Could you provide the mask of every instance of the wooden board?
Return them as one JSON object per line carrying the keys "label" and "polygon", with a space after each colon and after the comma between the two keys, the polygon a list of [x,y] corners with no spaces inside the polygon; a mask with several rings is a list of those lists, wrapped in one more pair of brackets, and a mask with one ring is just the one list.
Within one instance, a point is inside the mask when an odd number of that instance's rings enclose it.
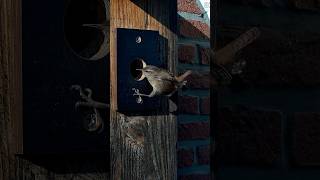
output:
{"label": "wooden board", "polygon": [[22,123],[20,122],[22,113],[21,104],[21,73],[19,73],[21,70],[21,48],[20,43],[21,39],[20,22],[20,1],[12,1],[4,0],[0,2],[0,179],[9,179],[15,175],[14,173],[15,163],[13,157],[14,153],[22,151],[20,137],[22,133],[21,127]]}
{"label": "wooden board", "polygon": [[110,41],[110,63],[111,69],[110,73],[111,81],[111,123],[110,128],[111,140],[111,179],[116,180],[131,180],[135,179],[140,180],[146,179],[159,180],[176,179],[176,142],[177,138],[176,123],[176,117],[163,111],[155,112],[151,115],[145,115],[141,114],[135,115],[121,114],[117,112],[117,51],[117,36],[116,32],[117,28],[124,28],[154,30],[159,31],[160,35],[167,41],[161,42],[160,48],[161,56],[167,62],[169,70],[174,73],[176,60],[176,23],[177,17],[176,1],[166,0],[141,0],[137,1],[127,0],[111,0],[110,9],[111,14],[110,27],[111,36]]}

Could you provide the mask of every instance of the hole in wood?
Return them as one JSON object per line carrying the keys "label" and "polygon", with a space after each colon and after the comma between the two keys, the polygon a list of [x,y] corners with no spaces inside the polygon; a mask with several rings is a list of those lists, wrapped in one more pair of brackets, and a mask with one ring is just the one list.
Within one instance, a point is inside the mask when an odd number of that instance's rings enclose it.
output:
{"label": "hole in wood", "polygon": [[146,65],[145,61],[142,60],[144,59],[138,58],[134,60],[131,64],[130,71],[131,69],[131,74],[135,80],[140,81],[144,79],[145,77],[140,69],[144,68]]}
{"label": "hole in wood", "polygon": [[109,54],[109,31],[110,33],[109,27],[110,23],[109,22],[109,1],[99,0],[70,0],[66,9],[65,13],[64,24],[65,38],[67,43],[74,53],[82,58],[86,60],[97,60],[102,58]]}

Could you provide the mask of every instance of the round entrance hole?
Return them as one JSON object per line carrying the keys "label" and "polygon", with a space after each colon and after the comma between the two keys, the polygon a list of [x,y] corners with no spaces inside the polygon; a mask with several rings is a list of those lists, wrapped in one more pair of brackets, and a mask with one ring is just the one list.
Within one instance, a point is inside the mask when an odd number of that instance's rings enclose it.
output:
{"label": "round entrance hole", "polygon": [[109,52],[109,0],[70,0],[67,6],[65,13],[64,24],[65,38],[67,43],[74,53],[84,59],[89,60],[97,60],[102,58],[106,56]]}
{"label": "round entrance hole", "polygon": [[137,70],[137,69],[141,69],[147,66],[146,65],[146,64],[144,60],[140,58],[136,58],[138,59],[133,60],[130,66],[131,74],[135,80],[140,81],[144,79],[145,77],[142,72],[141,70]]}

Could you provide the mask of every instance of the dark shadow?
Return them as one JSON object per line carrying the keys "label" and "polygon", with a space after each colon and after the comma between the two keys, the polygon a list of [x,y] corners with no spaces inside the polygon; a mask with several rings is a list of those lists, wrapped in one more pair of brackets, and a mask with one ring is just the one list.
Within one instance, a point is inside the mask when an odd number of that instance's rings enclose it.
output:
{"label": "dark shadow", "polygon": [[[215,40],[221,48],[250,27],[258,26],[261,31],[259,39],[239,52],[235,58],[236,61],[243,59],[247,62],[246,67],[233,85],[233,91],[228,88],[221,89],[218,93],[212,110],[213,116],[212,126],[216,152],[212,156],[214,173],[217,180],[240,179],[319,179],[319,143],[315,140],[319,138],[319,91],[319,50],[319,26],[318,22],[320,18],[318,5],[312,9],[308,9],[312,3],[305,2],[297,3],[295,7],[285,6],[280,8],[272,6],[263,8],[259,5],[245,2],[259,2],[257,1],[226,1],[220,0],[219,9],[215,24],[218,36]],[[258,166],[269,162],[271,166]],[[249,107],[249,109],[239,108],[234,108],[242,106]],[[259,138],[256,144],[252,143],[255,138]],[[255,163],[250,164],[246,163],[255,159]],[[267,159],[259,158],[262,153]],[[262,151],[255,155],[259,147]],[[264,2],[281,2],[279,1],[260,1]],[[251,151],[245,155],[244,151]],[[260,148],[265,146],[269,148]]]}
{"label": "dark shadow", "polygon": [[[90,132],[84,128],[84,116],[75,106],[77,102],[84,101],[79,92],[70,88],[74,85],[78,85],[85,89],[89,87],[92,91],[92,100],[109,104],[109,59],[108,55],[98,60],[92,61],[87,60],[79,56],[90,57],[95,49],[95,43],[99,44],[101,39],[99,33],[94,30],[86,30],[82,28],[82,23],[102,23],[103,15],[101,14],[98,1],[79,1],[79,7],[74,6],[70,7],[67,1],[51,1],[43,2],[38,0],[22,1],[22,24],[23,94],[23,148],[25,156],[20,157],[55,172],[64,173],[76,172],[80,173],[93,172],[109,172],[109,109],[99,109],[100,114],[105,123],[104,130],[100,132]],[[99,13],[92,16],[85,16],[88,12],[79,13],[84,9]],[[90,49],[87,56],[78,52],[87,48],[87,44]],[[89,41],[97,38],[92,47]],[[76,47],[71,48],[66,39]],[[75,8],[68,13],[68,8]],[[92,118],[92,114],[84,113]],[[87,8],[86,3],[92,7]]]}
{"label": "dark shadow", "polygon": [[18,157],[29,161],[34,164],[42,167],[46,169],[55,173],[61,174],[78,173],[104,173],[109,172],[110,168],[109,161],[109,153],[107,152],[78,153],[64,154],[55,154],[33,155],[23,155]]}

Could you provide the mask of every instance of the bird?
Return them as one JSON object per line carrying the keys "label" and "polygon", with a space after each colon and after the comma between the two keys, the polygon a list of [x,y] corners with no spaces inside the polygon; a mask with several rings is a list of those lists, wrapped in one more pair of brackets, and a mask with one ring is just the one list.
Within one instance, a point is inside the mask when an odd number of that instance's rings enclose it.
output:
{"label": "bird", "polygon": [[179,89],[186,85],[187,81],[185,79],[193,72],[190,70],[186,71],[186,72],[179,76],[175,76],[171,73],[165,69],[160,68],[152,65],[146,65],[144,68],[140,69],[135,69],[142,72],[143,76],[145,76],[152,87],[153,89],[151,93],[149,94],[141,94],[138,89],[133,88],[134,92],[135,90],[134,96],[139,96],[139,97],[143,96],[148,97],[150,98],[158,95],[162,96],[166,96],[170,97],[171,96]]}

